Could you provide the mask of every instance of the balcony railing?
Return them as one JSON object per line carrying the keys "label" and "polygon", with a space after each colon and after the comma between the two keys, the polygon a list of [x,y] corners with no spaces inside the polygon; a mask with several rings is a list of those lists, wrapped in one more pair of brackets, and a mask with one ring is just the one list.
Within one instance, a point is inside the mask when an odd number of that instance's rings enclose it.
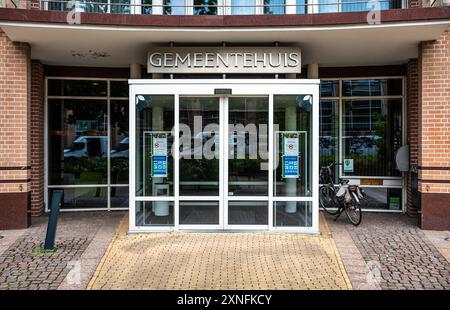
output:
{"label": "balcony railing", "polygon": [[[126,14],[171,15],[260,15],[299,14],[345,12],[397,9],[406,8],[406,0],[0,0],[0,7],[44,10],[55,11],[67,11],[101,13]],[[429,6],[439,6],[448,0],[429,0]]]}

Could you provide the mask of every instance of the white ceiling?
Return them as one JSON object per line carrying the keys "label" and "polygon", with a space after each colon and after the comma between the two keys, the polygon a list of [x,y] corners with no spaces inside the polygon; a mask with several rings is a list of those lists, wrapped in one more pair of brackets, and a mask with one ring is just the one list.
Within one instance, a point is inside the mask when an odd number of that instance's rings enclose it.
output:
{"label": "white ceiling", "polygon": [[297,45],[302,48],[304,64],[318,63],[322,66],[384,65],[405,63],[408,59],[417,57],[418,49],[417,44],[421,41],[437,39],[450,25],[450,21],[387,23],[379,25],[338,26],[322,27],[260,28],[163,28],[100,26],[0,22],[0,26],[13,41],[28,42],[32,48],[32,57],[50,65],[110,67],[126,67],[131,63],[146,64],[146,52],[148,47],[155,44],[167,44],[172,41],[178,44],[185,43],[185,45],[230,42],[237,44],[271,44],[275,41]]}

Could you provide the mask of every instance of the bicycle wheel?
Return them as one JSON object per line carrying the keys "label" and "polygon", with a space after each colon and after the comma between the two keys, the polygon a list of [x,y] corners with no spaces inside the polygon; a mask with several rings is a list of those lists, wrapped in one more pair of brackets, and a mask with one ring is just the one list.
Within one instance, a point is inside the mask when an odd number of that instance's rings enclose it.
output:
{"label": "bicycle wheel", "polygon": [[347,217],[353,225],[357,226],[361,223],[362,217],[361,203],[357,202],[353,195],[350,203],[345,206],[345,212],[347,216]]}
{"label": "bicycle wheel", "polygon": [[[319,188],[319,202],[322,208],[328,213],[332,215],[335,215],[339,213],[338,203],[336,200],[336,198],[334,186],[330,185],[324,185]],[[331,210],[331,209],[335,209],[336,210]]]}

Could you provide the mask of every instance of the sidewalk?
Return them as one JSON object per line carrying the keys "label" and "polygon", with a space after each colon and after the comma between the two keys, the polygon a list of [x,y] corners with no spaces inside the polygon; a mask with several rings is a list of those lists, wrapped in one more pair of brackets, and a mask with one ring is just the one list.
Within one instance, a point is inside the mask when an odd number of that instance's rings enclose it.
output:
{"label": "sidewalk", "polygon": [[61,213],[58,220],[58,228],[55,243],[57,249],[56,253],[43,253],[40,249],[44,241],[47,225],[47,216],[34,218],[32,226],[27,230],[7,231],[0,231],[0,235],[6,236],[0,240],[0,290],[11,289],[85,289],[88,282],[115,232],[120,219],[124,216],[125,212],[84,212],[82,213]]}
{"label": "sidewalk", "polygon": [[243,233],[172,233],[126,234],[128,224],[125,219],[89,285],[88,289],[350,289],[351,286],[335,246],[324,221],[321,227],[322,235],[312,235],[262,232],[258,233],[247,232]]}
{"label": "sidewalk", "polygon": [[326,216],[328,222],[337,246],[354,289],[450,289],[450,242],[443,239],[450,236],[450,232],[425,231],[418,228],[416,224],[417,220],[402,214],[371,213],[365,212],[361,224],[357,227],[352,226],[343,215],[337,222],[333,221],[331,216]]}

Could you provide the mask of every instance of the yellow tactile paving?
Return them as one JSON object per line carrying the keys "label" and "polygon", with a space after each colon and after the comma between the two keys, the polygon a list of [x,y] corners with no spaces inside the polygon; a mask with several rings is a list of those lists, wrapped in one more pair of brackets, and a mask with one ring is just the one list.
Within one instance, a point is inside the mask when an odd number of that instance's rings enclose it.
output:
{"label": "yellow tactile paving", "polygon": [[321,217],[321,235],[314,236],[298,234],[275,233],[170,233],[126,234],[128,223],[125,218],[89,284],[88,289],[351,289],[351,285],[325,222]]}

